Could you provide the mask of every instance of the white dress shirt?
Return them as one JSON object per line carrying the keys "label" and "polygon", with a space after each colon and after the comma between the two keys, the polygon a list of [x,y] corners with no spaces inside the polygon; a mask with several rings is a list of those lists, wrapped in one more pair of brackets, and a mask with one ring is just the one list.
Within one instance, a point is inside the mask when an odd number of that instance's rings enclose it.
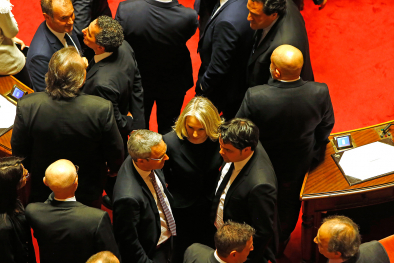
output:
{"label": "white dress shirt", "polygon": [[[250,159],[253,156],[254,152],[252,152],[252,154],[244,160],[237,162],[234,163],[234,169],[228,183],[227,184],[221,195],[219,203],[217,210],[217,214],[214,225],[215,225],[218,230],[224,223],[223,218],[224,201],[225,202],[226,195],[231,185],[234,181],[240,172]],[[230,162],[225,165],[222,170],[219,182],[218,183],[215,193],[215,195],[217,191],[229,169],[232,163]]]}
{"label": "white dress shirt", "polygon": [[104,53],[97,55],[94,56],[95,63],[97,63],[102,60],[108,57],[114,53],[112,52],[104,52]]}
{"label": "white dress shirt", "polygon": [[214,255],[215,259],[220,263],[226,263],[226,262],[220,259],[217,253],[217,250],[215,250]]}
{"label": "white dress shirt", "polygon": [[220,0],[220,4],[216,11],[215,12],[212,16],[213,18],[216,14],[221,8],[228,0]]}
{"label": "white dress shirt", "polygon": [[73,197],[72,197],[65,199],[58,199],[54,197],[55,200],[60,201],[76,201],[76,199],[74,195]]}
{"label": "white dress shirt", "polygon": [[[151,172],[152,171],[144,171],[137,167],[134,161],[133,160],[133,164],[137,171],[143,179],[146,184],[148,187],[156,203],[159,212],[160,218],[161,230],[161,234],[157,245],[159,245],[164,242],[169,238],[171,237],[171,233],[167,224],[166,218],[162,207],[160,203],[158,200],[156,192],[152,183],[149,176]],[[167,197],[164,192],[161,182],[155,173],[154,173],[156,180],[157,183],[163,195],[165,202],[167,205],[172,215],[172,211]]]}

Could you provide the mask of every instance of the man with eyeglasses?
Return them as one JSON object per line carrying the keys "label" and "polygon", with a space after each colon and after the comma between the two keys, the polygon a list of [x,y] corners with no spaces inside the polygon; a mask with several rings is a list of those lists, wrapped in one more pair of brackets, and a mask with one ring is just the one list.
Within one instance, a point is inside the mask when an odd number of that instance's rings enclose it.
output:
{"label": "man with eyeglasses", "polygon": [[41,262],[86,262],[90,256],[101,251],[110,251],[119,258],[119,251],[116,244],[110,220],[108,213],[99,209],[86,206],[76,200],[75,193],[78,186],[78,167],[68,160],[61,159],[51,164],[46,170],[43,183],[53,191],[45,203],[38,202],[29,204],[26,209],[26,218],[29,224],[34,229],[34,234],[40,248],[40,258]]}
{"label": "man with eyeglasses", "polygon": [[171,261],[172,241],[172,236],[176,236],[176,227],[171,209],[172,195],[168,192],[162,171],[165,161],[169,159],[166,153],[167,146],[162,139],[162,135],[148,130],[137,130],[131,134],[127,144],[129,154],[119,171],[117,180],[114,189],[113,215],[114,231],[116,240],[118,244],[121,256],[123,262],[146,263],[163,263]]}

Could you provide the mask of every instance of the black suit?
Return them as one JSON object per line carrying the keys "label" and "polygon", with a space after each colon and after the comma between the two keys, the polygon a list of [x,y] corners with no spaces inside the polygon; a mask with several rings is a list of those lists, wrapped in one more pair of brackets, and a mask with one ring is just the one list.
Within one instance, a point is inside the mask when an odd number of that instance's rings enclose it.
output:
{"label": "black suit", "polygon": [[[125,144],[127,144],[127,135],[133,130],[145,128],[143,101],[143,89],[141,83],[141,79],[133,50],[127,42],[123,41],[122,45],[108,57],[96,63],[92,60],[88,69],[85,85],[82,90],[84,93],[99,96],[112,102],[114,109],[114,113],[117,124]],[[133,117],[127,115],[129,111]]]}
{"label": "black suit", "polygon": [[183,263],[219,263],[219,261],[214,257],[215,250],[207,246],[200,244],[196,243],[187,248],[187,249],[184,256],[184,260]]}
{"label": "black suit", "polygon": [[218,141],[214,142],[208,138],[204,143],[196,145],[190,142],[185,138],[181,141],[173,130],[162,138],[167,145],[167,154],[170,158],[166,162],[163,170],[168,184],[168,188],[174,198],[173,212],[177,225],[177,235],[175,242],[174,260],[180,262],[187,247],[196,242],[208,245],[213,245],[213,236],[216,230],[209,221],[209,216],[212,199],[212,193],[216,186],[216,178],[221,164],[223,160],[219,153],[220,146]]}
{"label": "black suit", "polygon": [[31,174],[32,178],[32,185],[30,201],[35,202],[44,202],[50,193],[49,189],[43,184],[42,179],[48,166],[59,159],[67,159],[79,166],[79,186],[76,192],[77,200],[85,204],[90,205],[101,197],[103,186],[102,188],[101,180],[108,170],[107,165],[113,173],[118,170],[123,160],[123,143],[114,118],[112,103],[99,97],[83,94],[68,100],[54,100],[44,92],[28,94],[18,101],[17,110],[11,142],[13,155],[17,156],[26,157],[24,164]]}
{"label": "black suit", "polygon": [[[269,158],[266,152],[259,142],[253,155],[240,172],[231,185],[226,195],[223,212],[223,221],[225,222],[230,219],[236,222],[245,223],[256,229],[256,233],[253,239],[254,243],[254,251],[250,252],[247,262],[267,262],[269,259],[272,263],[276,263],[274,253],[275,255],[278,234],[276,201],[277,199],[277,183],[275,173]],[[215,222],[218,203],[213,203],[211,218],[211,224]],[[216,196],[222,194],[217,191]]]}
{"label": "black suit", "polygon": [[249,12],[246,6],[248,0],[228,0],[208,22],[199,42],[198,49],[201,59],[201,66],[198,75],[198,80],[196,86],[196,94],[205,96],[210,99],[220,112],[222,111],[226,119],[230,119],[234,117],[247,88],[246,77],[246,68],[252,45],[253,31],[250,27],[247,18]]}
{"label": "black suit", "polygon": [[278,199],[278,209],[282,226],[282,239],[286,239],[295,228],[300,207],[299,195],[304,176],[310,166],[314,151],[327,143],[327,139],[334,125],[334,115],[331,101],[327,85],[323,83],[311,82],[300,80],[293,82],[282,82],[270,79],[268,85],[253,87],[248,90],[237,116],[241,118],[248,118],[256,124],[260,131],[260,141],[270,157],[278,179],[279,192]]}
{"label": "black suit", "polygon": [[[48,28],[45,21],[40,24],[31,42],[26,61],[26,66],[28,70],[32,83],[34,91],[44,91],[46,87],[45,79],[45,75],[48,71],[48,65],[51,58],[53,54],[64,47],[60,41]],[[71,36],[78,50],[81,50],[81,47],[77,38],[75,31]],[[73,45],[69,38],[65,35],[68,45]]]}
{"label": "black suit", "polygon": [[84,263],[88,260],[90,256],[102,251],[110,251],[120,259],[119,252],[114,237],[110,218],[107,212],[94,208],[88,207],[76,201],[60,201],[54,200],[52,193],[45,203],[33,203],[28,205],[26,209],[26,217],[33,230],[40,249],[40,262],[45,263],[61,262],[67,263],[72,262],[79,263]]}
{"label": "black suit", "polygon": [[196,30],[197,26],[197,15],[195,11],[181,5],[175,0],[169,3],[165,3],[152,0],[128,0],[120,3],[115,18],[122,26],[124,30],[125,39],[131,46],[135,52],[142,78],[142,83],[145,91],[144,98],[145,119],[148,128],[152,106],[155,100],[157,104],[158,124],[159,133],[164,134],[170,131],[175,119],[179,116],[183,101],[184,96],[187,90],[193,86],[192,65],[189,51],[185,43],[192,37]]}
{"label": "black suit", "polygon": [[309,51],[309,43],[304,20],[298,9],[292,0],[286,0],[286,12],[284,15],[279,17],[268,33],[258,46],[250,58],[248,64],[248,86],[253,87],[258,85],[262,85],[267,83],[270,76],[269,68],[271,63],[270,59],[273,51],[280,45],[287,44],[294,46],[302,52],[304,60],[303,68],[301,74],[302,79],[312,81],[314,80]]}
{"label": "black suit", "polygon": [[[158,243],[161,233],[160,217],[158,209],[150,190],[143,179],[134,167],[131,157],[128,156],[119,171],[114,190],[113,211],[113,219],[115,236],[123,262],[144,263],[152,263],[155,256],[157,243]],[[172,197],[166,188],[163,173],[159,170],[154,170],[163,186],[164,192],[170,202],[172,201]]]}
{"label": "black suit", "polygon": [[74,29],[77,35],[79,41],[82,47],[84,55],[88,60],[92,59],[94,55],[94,51],[85,45],[83,41],[83,35],[82,30],[88,27],[90,23],[102,15],[106,15],[112,18],[112,14],[108,4],[107,0],[72,0],[72,5],[73,3],[75,17],[74,24]]}

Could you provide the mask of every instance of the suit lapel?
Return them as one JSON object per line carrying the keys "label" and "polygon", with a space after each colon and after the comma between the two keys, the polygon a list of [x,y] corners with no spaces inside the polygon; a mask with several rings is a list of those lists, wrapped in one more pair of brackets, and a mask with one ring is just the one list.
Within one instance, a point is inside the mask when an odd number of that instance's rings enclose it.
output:
{"label": "suit lapel", "polygon": [[46,21],[42,22],[45,23],[44,26],[45,34],[48,40],[51,44],[54,50],[58,51],[59,50],[64,47],[62,43],[60,41],[49,29],[45,22]]}
{"label": "suit lapel", "polygon": [[[258,46],[253,54],[252,53],[248,63],[248,66],[254,63],[255,60],[270,47],[271,43],[274,39],[280,26],[278,26],[282,23],[284,15],[280,17],[279,17],[275,24],[272,27],[269,31],[268,33],[262,41]],[[255,35],[256,37],[256,32]]]}
{"label": "suit lapel", "polygon": [[254,153],[250,160],[247,163],[242,169],[238,175],[231,185],[226,195],[224,206],[224,207],[223,211],[226,207],[226,206],[232,195],[235,191],[241,184],[246,178],[249,174],[251,169],[253,166],[254,161],[255,163],[256,153]]}
{"label": "suit lapel", "polygon": [[[200,48],[200,43],[202,43],[202,40],[208,28],[213,21],[216,20],[220,13],[229,5],[234,2],[239,1],[237,0],[228,0],[217,12],[213,17],[212,15],[209,21],[208,21],[206,25],[203,33],[200,38],[199,45]],[[215,10],[217,10],[216,5],[214,9]]]}

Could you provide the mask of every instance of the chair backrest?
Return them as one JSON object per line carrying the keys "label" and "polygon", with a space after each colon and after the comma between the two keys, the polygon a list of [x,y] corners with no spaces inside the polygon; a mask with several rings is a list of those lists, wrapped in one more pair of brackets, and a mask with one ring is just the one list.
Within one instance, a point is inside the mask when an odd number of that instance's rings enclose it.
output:
{"label": "chair backrest", "polygon": [[394,262],[394,235],[392,235],[378,241],[383,245],[383,246],[385,249],[390,260],[390,262]]}

